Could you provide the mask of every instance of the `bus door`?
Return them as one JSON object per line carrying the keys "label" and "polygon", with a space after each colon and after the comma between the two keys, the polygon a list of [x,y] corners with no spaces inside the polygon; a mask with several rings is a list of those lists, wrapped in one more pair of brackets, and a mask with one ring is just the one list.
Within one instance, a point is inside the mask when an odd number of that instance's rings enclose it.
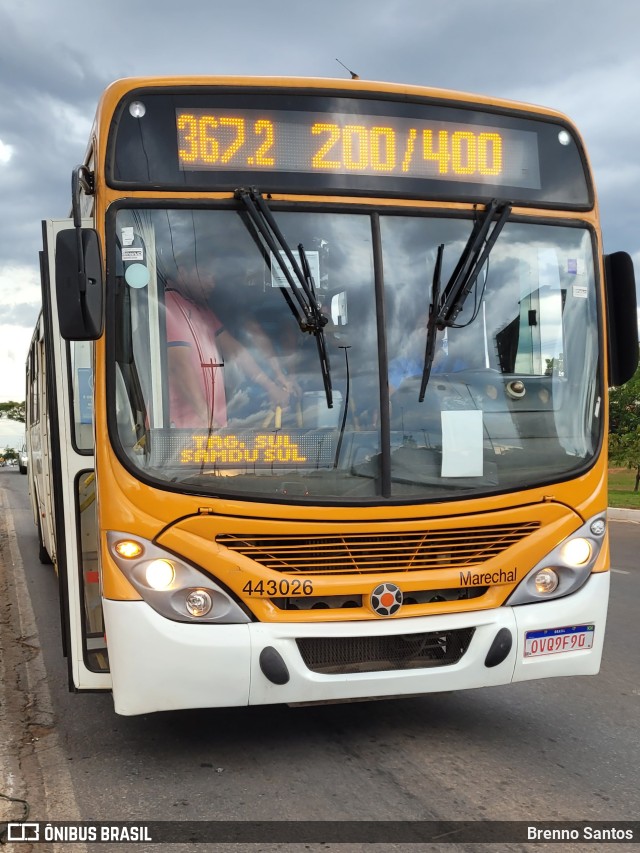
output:
{"label": "bus door", "polygon": [[70,690],[110,689],[111,685],[102,610],[95,495],[93,408],[93,341],[66,341],[61,337],[55,286],[55,254],[57,233],[73,228],[73,220],[48,220],[43,223],[44,262],[42,266],[43,309],[46,359],[47,403],[49,418],[48,463],[50,467],[55,523],[56,555],[59,580],[63,649],[68,660]]}

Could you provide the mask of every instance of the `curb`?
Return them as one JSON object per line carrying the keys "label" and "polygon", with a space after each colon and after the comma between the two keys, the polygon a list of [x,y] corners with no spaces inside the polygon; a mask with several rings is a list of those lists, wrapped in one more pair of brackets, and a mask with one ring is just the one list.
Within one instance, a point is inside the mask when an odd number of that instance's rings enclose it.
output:
{"label": "curb", "polygon": [[626,521],[638,523],[640,524],[640,510],[633,509],[615,508],[610,507],[607,511],[608,520],[613,521]]}

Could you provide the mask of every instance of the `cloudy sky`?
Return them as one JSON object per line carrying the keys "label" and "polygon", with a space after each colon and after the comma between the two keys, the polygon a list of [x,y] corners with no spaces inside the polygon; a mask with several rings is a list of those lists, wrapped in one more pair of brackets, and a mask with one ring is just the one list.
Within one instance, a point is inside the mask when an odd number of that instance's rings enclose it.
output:
{"label": "cloudy sky", "polygon": [[262,74],[345,77],[336,57],[365,78],[456,89],[546,105],[570,115],[583,134],[595,173],[607,251],[626,250],[632,254],[640,280],[640,10],[637,0],[384,0],[297,0],[41,0],[0,0],[0,401],[24,399],[24,359],[40,303],[38,265],[41,219],[66,216],[70,207],[70,171],[82,158],[100,91],[111,81],[122,76],[180,74]]}

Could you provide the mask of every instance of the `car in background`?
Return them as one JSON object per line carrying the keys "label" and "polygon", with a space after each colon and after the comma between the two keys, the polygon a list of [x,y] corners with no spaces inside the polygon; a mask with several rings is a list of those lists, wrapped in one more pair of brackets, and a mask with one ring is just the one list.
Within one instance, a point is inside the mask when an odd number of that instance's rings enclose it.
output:
{"label": "car in background", "polygon": [[18,455],[18,465],[20,474],[26,475],[27,471],[27,466],[28,458],[27,454],[26,443],[19,452]]}

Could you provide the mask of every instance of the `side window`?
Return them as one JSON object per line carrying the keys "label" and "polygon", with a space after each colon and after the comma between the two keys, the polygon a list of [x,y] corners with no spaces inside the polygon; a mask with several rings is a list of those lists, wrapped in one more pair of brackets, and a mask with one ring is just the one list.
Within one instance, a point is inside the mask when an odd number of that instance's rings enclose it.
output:
{"label": "side window", "polygon": [[79,452],[92,453],[94,445],[93,422],[93,346],[92,342],[83,342],[74,341],[69,343],[69,359],[72,381],[72,405],[74,442]]}
{"label": "side window", "polygon": [[[492,316],[496,318],[495,347],[501,372],[535,376],[551,376],[565,378],[565,338],[564,317],[569,275],[566,270],[567,263],[579,264],[577,258],[566,261],[567,251],[558,246],[543,244],[542,239],[531,246],[519,245],[517,260],[506,238],[501,245],[497,245],[491,275],[496,284],[491,301]],[[508,317],[504,314],[506,305],[518,305],[517,315]],[[571,254],[576,256],[575,249]]]}
{"label": "side window", "polygon": [[37,351],[35,345],[29,353],[28,364],[29,392],[29,400],[26,402],[29,407],[29,422],[35,425],[39,420],[37,386]]}
{"label": "side window", "polygon": [[82,592],[83,608],[82,616],[84,645],[84,657],[87,667],[94,672],[108,672],[108,655],[106,646],[100,586],[100,581],[97,550],[97,520],[95,500],[95,475],[93,470],[87,470],[79,473],[76,482],[76,509],[78,520],[79,549],[81,554],[80,567],[80,583]]}
{"label": "side window", "polygon": [[538,247],[536,259],[530,265],[534,281],[524,283],[521,289],[518,346],[515,364],[516,372],[534,375],[564,375],[563,352],[563,294],[561,278],[560,262],[555,248]]}

